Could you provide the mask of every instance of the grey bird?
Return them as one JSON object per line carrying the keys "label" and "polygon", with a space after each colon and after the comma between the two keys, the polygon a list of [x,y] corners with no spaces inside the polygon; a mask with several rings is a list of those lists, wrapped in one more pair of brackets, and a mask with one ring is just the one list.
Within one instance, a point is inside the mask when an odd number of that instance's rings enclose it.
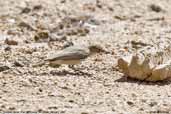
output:
{"label": "grey bird", "polygon": [[102,52],[106,52],[100,45],[96,45],[82,46],[79,45],[75,46],[71,46],[52,54],[47,57],[42,64],[39,65],[43,65],[44,63],[48,63],[48,65],[54,67],[58,67],[63,64],[68,64],[66,65],[72,66],[80,63],[88,57],[93,54]]}

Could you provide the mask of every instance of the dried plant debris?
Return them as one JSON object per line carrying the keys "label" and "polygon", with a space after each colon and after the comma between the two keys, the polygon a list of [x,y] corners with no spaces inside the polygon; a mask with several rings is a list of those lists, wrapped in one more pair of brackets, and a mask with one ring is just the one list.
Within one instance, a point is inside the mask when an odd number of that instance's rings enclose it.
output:
{"label": "dried plant debris", "polygon": [[37,29],[28,22],[24,21],[24,19],[19,18],[18,21],[19,21],[18,26],[21,28],[27,28],[27,29],[32,31],[36,31]]}
{"label": "dried plant debris", "polygon": [[149,8],[153,11],[158,13],[159,12],[164,11],[161,7],[161,6],[155,4],[151,4],[150,6],[149,4]]}
{"label": "dried plant debris", "polygon": [[11,68],[3,63],[0,63],[0,72],[2,72],[10,69]]}
{"label": "dried plant debris", "polygon": [[82,27],[80,26],[84,26],[85,23],[88,23],[94,25],[98,25],[101,23],[99,21],[95,19],[91,16],[86,15],[82,15],[80,16],[68,16],[62,19],[62,20],[59,24],[59,26],[61,29],[66,28],[70,28],[78,26]]}
{"label": "dried plant debris", "polygon": [[43,31],[38,31],[34,37],[34,40],[37,42],[48,42],[49,40],[49,32],[45,30]]}
{"label": "dried plant debris", "polygon": [[90,30],[90,28],[96,26],[100,24],[100,22],[92,17],[90,16],[85,15],[81,16],[67,16],[62,19],[61,20],[56,27],[51,30],[52,33],[57,32],[58,32],[58,35],[66,35],[71,36],[75,35],[82,36],[87,36],[85,35],[89,34]]}
{"label": "dried plant debris", "polygon": [[21,14],[26,13],[26,14],[32,11],[31,10],[29,7],[26,7],[22,9]]}
{"label": "dried plant debris", "polygon": [[133,41],[135,40],[131,41],[132,48],[138,49],[139,48],[147,46],[151,46],[152,45],[139,41]]}
{"label": "dried plant debris", "polygon": [[158,81],[167,79],[171,77],[171,58],[170,60],[171,55],[171,51],[169,50],[162,50],[164,51],[159,51],[148,53],[142,54],[144,53],[137,53],[126,57],[120,58],[118,60],[118,66],[126,76],[136,79],[150,81]]}

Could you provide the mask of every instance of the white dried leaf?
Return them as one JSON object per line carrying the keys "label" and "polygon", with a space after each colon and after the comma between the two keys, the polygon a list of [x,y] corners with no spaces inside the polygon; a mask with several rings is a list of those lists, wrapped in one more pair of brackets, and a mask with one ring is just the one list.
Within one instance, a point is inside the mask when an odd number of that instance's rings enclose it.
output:
{"label": "white dried leaf", "polygon": [[150,81],[157,81],[164,80],[171,77],[171,59],[169,62],[169,60],[171,56],[171,52],[166,51],[168,52],[156,51],[158,52],[145,54],[144,55],[139,53],[135,55],[132,55],[127,57],[119,58],[118,61],[118,66],[126,76],[136,79]]}

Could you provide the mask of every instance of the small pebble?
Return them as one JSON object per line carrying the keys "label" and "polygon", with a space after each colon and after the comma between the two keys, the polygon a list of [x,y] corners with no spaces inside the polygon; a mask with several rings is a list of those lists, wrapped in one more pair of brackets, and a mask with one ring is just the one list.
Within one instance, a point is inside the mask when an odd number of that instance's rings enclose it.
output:
{"label": "small pebble", "polygon": [[81,112],[81,114],[90,114],[87,112]]}
{"label": "small pebble", "polygon": [[127,104],[132,106],[133,105],[135,104],[131,101],[127,101]]}
{"label": "small pebble", "polygon": [[39,33],[38,31],[34,37],[34,40],[37,42],[48,42],[49,40],[49,35],[48,31],[39,31]]}
{"label": "small pebble", "polygon": [[2,72],[6,70],[9,70],[10,68],[8,66],[1,64],[0,65],[0,72]]}
{"label": "small pebble", "polygon": [[153,4],[152,4],[149,6],[152,11],[157,12],[157,13],[162,11],[162,8],[160,6]]}
{"label": "small pebble", "polygon": [[42,5],[35,5],[33,8],[33,10],[38,10],[42,9]]}
{"label": "small pebble", "polygon": [[152,107],[158,104],[157,102],[153,102],[149,103],[149,106]]}
{"label": "small pebble", "polygon": [[42,92],[43,91],[40,87],[39,90],[39,92]]}
{"label": "small pebble", "polygon": [[9,107],[9,110],[15,110],[15,107]]}
{"label": "small pebble", "polygon": [[6,39],[5,42],[6,44],[11,45],[18,45],[18,42],[14,40],[12,40]]}
{"label": "small pebble", "polygon": [[14,64],[14,66],[19,67],[23,67],[25,65],[19,61],[15,61]]}
{"label": "small pebble", "polygon": [[1,105],[1,108],[6,108],[6,106],[5,105]]}
{"label": "small pebble", "polygon": [[30,24],[29,23],[22,20],[21,21],[18,25],[18,26],[22,28],[26,28],[30,30],[35,30],[37,29]]}
{"label": "small pebble", "polygon": [[4,51],[11,51],[11,47],[10,46],[6,46],[5,48],[4,46]]}
{"label": "small pebble", "polygon": [[21,14],[26,13],[26,14],[30,12],[32,10],[30,8],[26,7],[22,9]]}
{"label": "small pebble", "polygon": [[71,99],[67,102],[74,103],[74,100]]}

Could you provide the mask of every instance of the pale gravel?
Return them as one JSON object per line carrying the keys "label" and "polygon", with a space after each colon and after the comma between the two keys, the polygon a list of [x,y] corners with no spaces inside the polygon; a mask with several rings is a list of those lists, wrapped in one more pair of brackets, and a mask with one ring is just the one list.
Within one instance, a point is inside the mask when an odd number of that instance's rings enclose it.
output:
{"label": "pale gravel", "polygon": [[[35,112],[56,111],[56,113],[67,114],[146,114],[144,113],[155,114],[157,111],[163,113],[161,112],[171,113],[171,86],[170,81],[158,82],[153,83],[147,82],[142,82],[137,80],[133,80],[123,77],[123,74],[116,70],[116,66],[118,57],[135,52],[134,50],[129,42],[133,40],[142,42],[154,45],[154,42],[162,42],[161,45],[165,45],[168,41],[170,44],[171,34],[171,20],[169,19],[171,15],[171,1],[167,0],[99,0],[102,7],[101,9],[95,4],[97,0],[12,0],[0,0],[0,54],[0,62],[9,65],[11,69],[0,73],[0,111],[6,112],[7,111],[31,111]],[[80,65],[76,66],[84,71],[92,74],[91,76],[85,75],[80,75],[65,66],[56,69],[45,66],[32,68],[31,65],[40,61],[51,51],[58,50],[62,48],[66,41],[55,41],[51,48],[46,43],[35,43],[34,36],[36,32],[26,28],[21,28],[18,25],[19,21],[18,17],[22,18],[31,25],[36,27],[37,19],[42,27],[50,31],[57,26],[61,19],[70,15],[78,17],[79,16],[89,15],[100,24],[89,23],[85,25],[91,31],[85,36],[74,35],[68,36],[64,30],[63,35],[67,36],[67,40],[75,43],[73,44],[85,44],[89,42],[98,42],[111,53],[107,54],[98,54],[87,59]],[[4,37],[13,39],[20,43],[16,46],[10,46],[11,51],[4,51],[7,45],[4,42]],[[22,8],[27,7],[32,9],[36,5],[42,5],[41,9],[32,11],[27,14],[20,14]],[[165,11],[157,12],[151,11],[148,6],[152,4],[159,5]],[[24,67],[17,67],[12,64],[17,60],[24,63]],[[157,17],[166,17],[166,20],[154,21],[147,20]],[[71,72],[67,74],[58,73],[63,70]],[[116,16],[123,18],[122,20],[117,19]],[[9,34],[8,30],[13,31],[13,33]],[[124,48],[129,48],[127,53]],[[59,31],[54,30],[54,34]],[[27,39],[28,44],[24,43]],[[65,3],[60,3],[61,1],[65,1]]]}

